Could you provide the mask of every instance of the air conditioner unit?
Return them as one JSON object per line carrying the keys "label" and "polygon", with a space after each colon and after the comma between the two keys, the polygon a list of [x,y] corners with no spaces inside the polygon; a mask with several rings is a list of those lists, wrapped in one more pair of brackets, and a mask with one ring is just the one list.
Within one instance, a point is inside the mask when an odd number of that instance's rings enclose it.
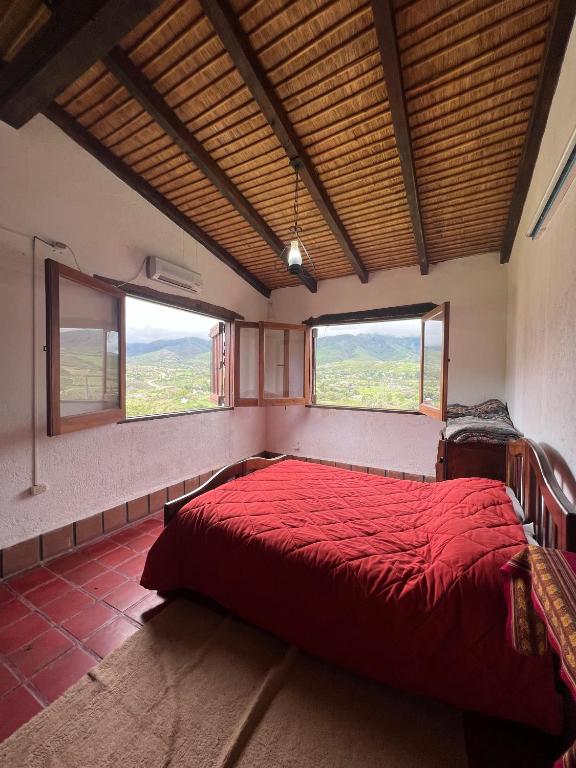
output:
{"label": "air conditioner unit", "polygon": [[198,273],[165,260],[154,256],[147,256],[146,269],[148,278],[190,291],[194,293],[199,293],[203,286],[202,276]]}

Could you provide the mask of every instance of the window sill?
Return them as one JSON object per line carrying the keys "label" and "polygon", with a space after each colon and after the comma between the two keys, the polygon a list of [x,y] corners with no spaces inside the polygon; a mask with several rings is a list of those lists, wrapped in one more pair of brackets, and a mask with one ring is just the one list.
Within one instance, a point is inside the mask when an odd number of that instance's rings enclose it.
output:
{"label": "window sill", "polygon": [[331,410],[356,411],[367,412],[389,413],[413,415],[422,415],[420,411],[416,410],[410,410],[387,408],[375,408],[355,406],[340,406],[317,404],[307,404],[306,408],[313,408]]}
{"label": "window sill", "polygon": [[233,406],[221,406],[217,407],[172,413],[165,414],[151,415],[128,417],[118,422],[120,424],[128,424],[136,422],[145,421],[168,418],[186,416],[209,413],[234,410]]}

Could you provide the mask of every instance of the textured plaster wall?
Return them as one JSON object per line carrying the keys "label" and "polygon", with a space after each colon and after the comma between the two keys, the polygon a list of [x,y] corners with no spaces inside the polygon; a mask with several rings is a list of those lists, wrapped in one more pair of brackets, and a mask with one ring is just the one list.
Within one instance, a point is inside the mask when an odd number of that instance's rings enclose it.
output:
{"label": "textured plaster wall", "polygon": [[[495,254],[486,254],[431,266],[430,274],[423,277],[415,267],[371,274],[369,283],[363,286],[355,276],[322,282],[315,296],[303,287],[273,291],[272,316],[274,320],[298,322],[320,314],[426,302],[439,303],[450,300],[450,341],[449,402],[475,403],[491,397],[504,398],[505,380],[506,271]],[[269,408],[267,423],[268,450],[291,453],[423,474],[433,474],[441,423],[421,415],[359,412],[314,408]]]}
{"label": "textured plaster wall", "polygon": [[[38,343],[35,351],[41,373],[37,388],[41,414],[38,427],[39,481],[48,484],[47,494],[30,497],[32,459],[32,263],[30,239],[0,231],[0,549],[125,501],[265,449],[265,409],[242,409],[102,427],[59,437],[46,438],[44,366],[44,309],[43,258],[55,255],[43,245],[38,249]],[[39,116],[18,132],[0,122],[0,226],[66,242],[73,247],[84,270],[126,280],[134,276],[145,255],[152,253],[201,271],[205,280],[204,300],[236,310],[249,319],[265,318],[268,301],[202,248],[71,141],[46,119]],[[73,266],[70,254],[57,252],[56,258]]]}
{"label": "textured plaster wall", "polygon": [[555,95],[509,265],[507,392],[511,413],[518,426],[526,435],[545,444],[569,495],[576,500],[574,477],[576,473],[576,412],[574,407],[576,391],[576,302],[574,296],[576,288],[576,183],[572,186],[552,220],[550,226],[539,239],[532,241],[526,235],[570,137],[576,128],[576,89],[574,83],[576,68],[576,27],[572,35]]}

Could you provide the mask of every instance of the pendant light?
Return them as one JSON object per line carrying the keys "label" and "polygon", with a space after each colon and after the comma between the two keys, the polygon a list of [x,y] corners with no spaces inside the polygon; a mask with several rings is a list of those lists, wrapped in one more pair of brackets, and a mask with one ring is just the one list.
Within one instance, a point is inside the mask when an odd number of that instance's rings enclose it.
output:
{"label": "pendant light", "polygon": [[290,244],[285,246],[282,256],[285,256],[287,250],[287,265],[290,273],[296,275],[300,274],[303,270],[303,260],[302,253],[306,255],[312,266],[314,273],[315,268],[312,260],[301,238],[302,229],[298,222],[299,212],[298,204],[299,186],[299,171],[301,167],[300,159],[296,158],[290,162],[295,172],[294,200],[293,204],[294,218],[294,224],[289,228],[290,236]]}

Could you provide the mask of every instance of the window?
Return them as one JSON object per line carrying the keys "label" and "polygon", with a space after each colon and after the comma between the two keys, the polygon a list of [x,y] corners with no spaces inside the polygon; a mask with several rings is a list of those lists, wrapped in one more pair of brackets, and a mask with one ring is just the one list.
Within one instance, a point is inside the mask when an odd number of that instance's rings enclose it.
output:
{"label": "window", "polygon": [[[418,411],[440,419],[445,418],[447,396],[448,304],[440,305],[416,305],[411,309],[418,310],[418,316],[407,317],[403,307],[341,316],[343,321],[338,323],[338,315],[331,316],[324,325],[318,317],[312,324],[310,355],[310,404],[335,407],[407,411]],[[355,317],[373,316],[362,322],[354,322]],[[400,315],[403,319],[387,319],[387,314],[392,317]],[[423,310],[432,306],[429,312]]]}
{"label": "window", "polygon": [[126,302],[126,418],[179,413],[221,407],[228,404],[228,372],[226,364],[226,323],[216,318],[159,303],[128,296]]}
{"label": "window", "polygon": [[47,410],[48,434],[52,436],[119,421],[124,415],[124,294],[115,288],[48,258],[46,265],[47,323],[47,385],[48,403]]}

